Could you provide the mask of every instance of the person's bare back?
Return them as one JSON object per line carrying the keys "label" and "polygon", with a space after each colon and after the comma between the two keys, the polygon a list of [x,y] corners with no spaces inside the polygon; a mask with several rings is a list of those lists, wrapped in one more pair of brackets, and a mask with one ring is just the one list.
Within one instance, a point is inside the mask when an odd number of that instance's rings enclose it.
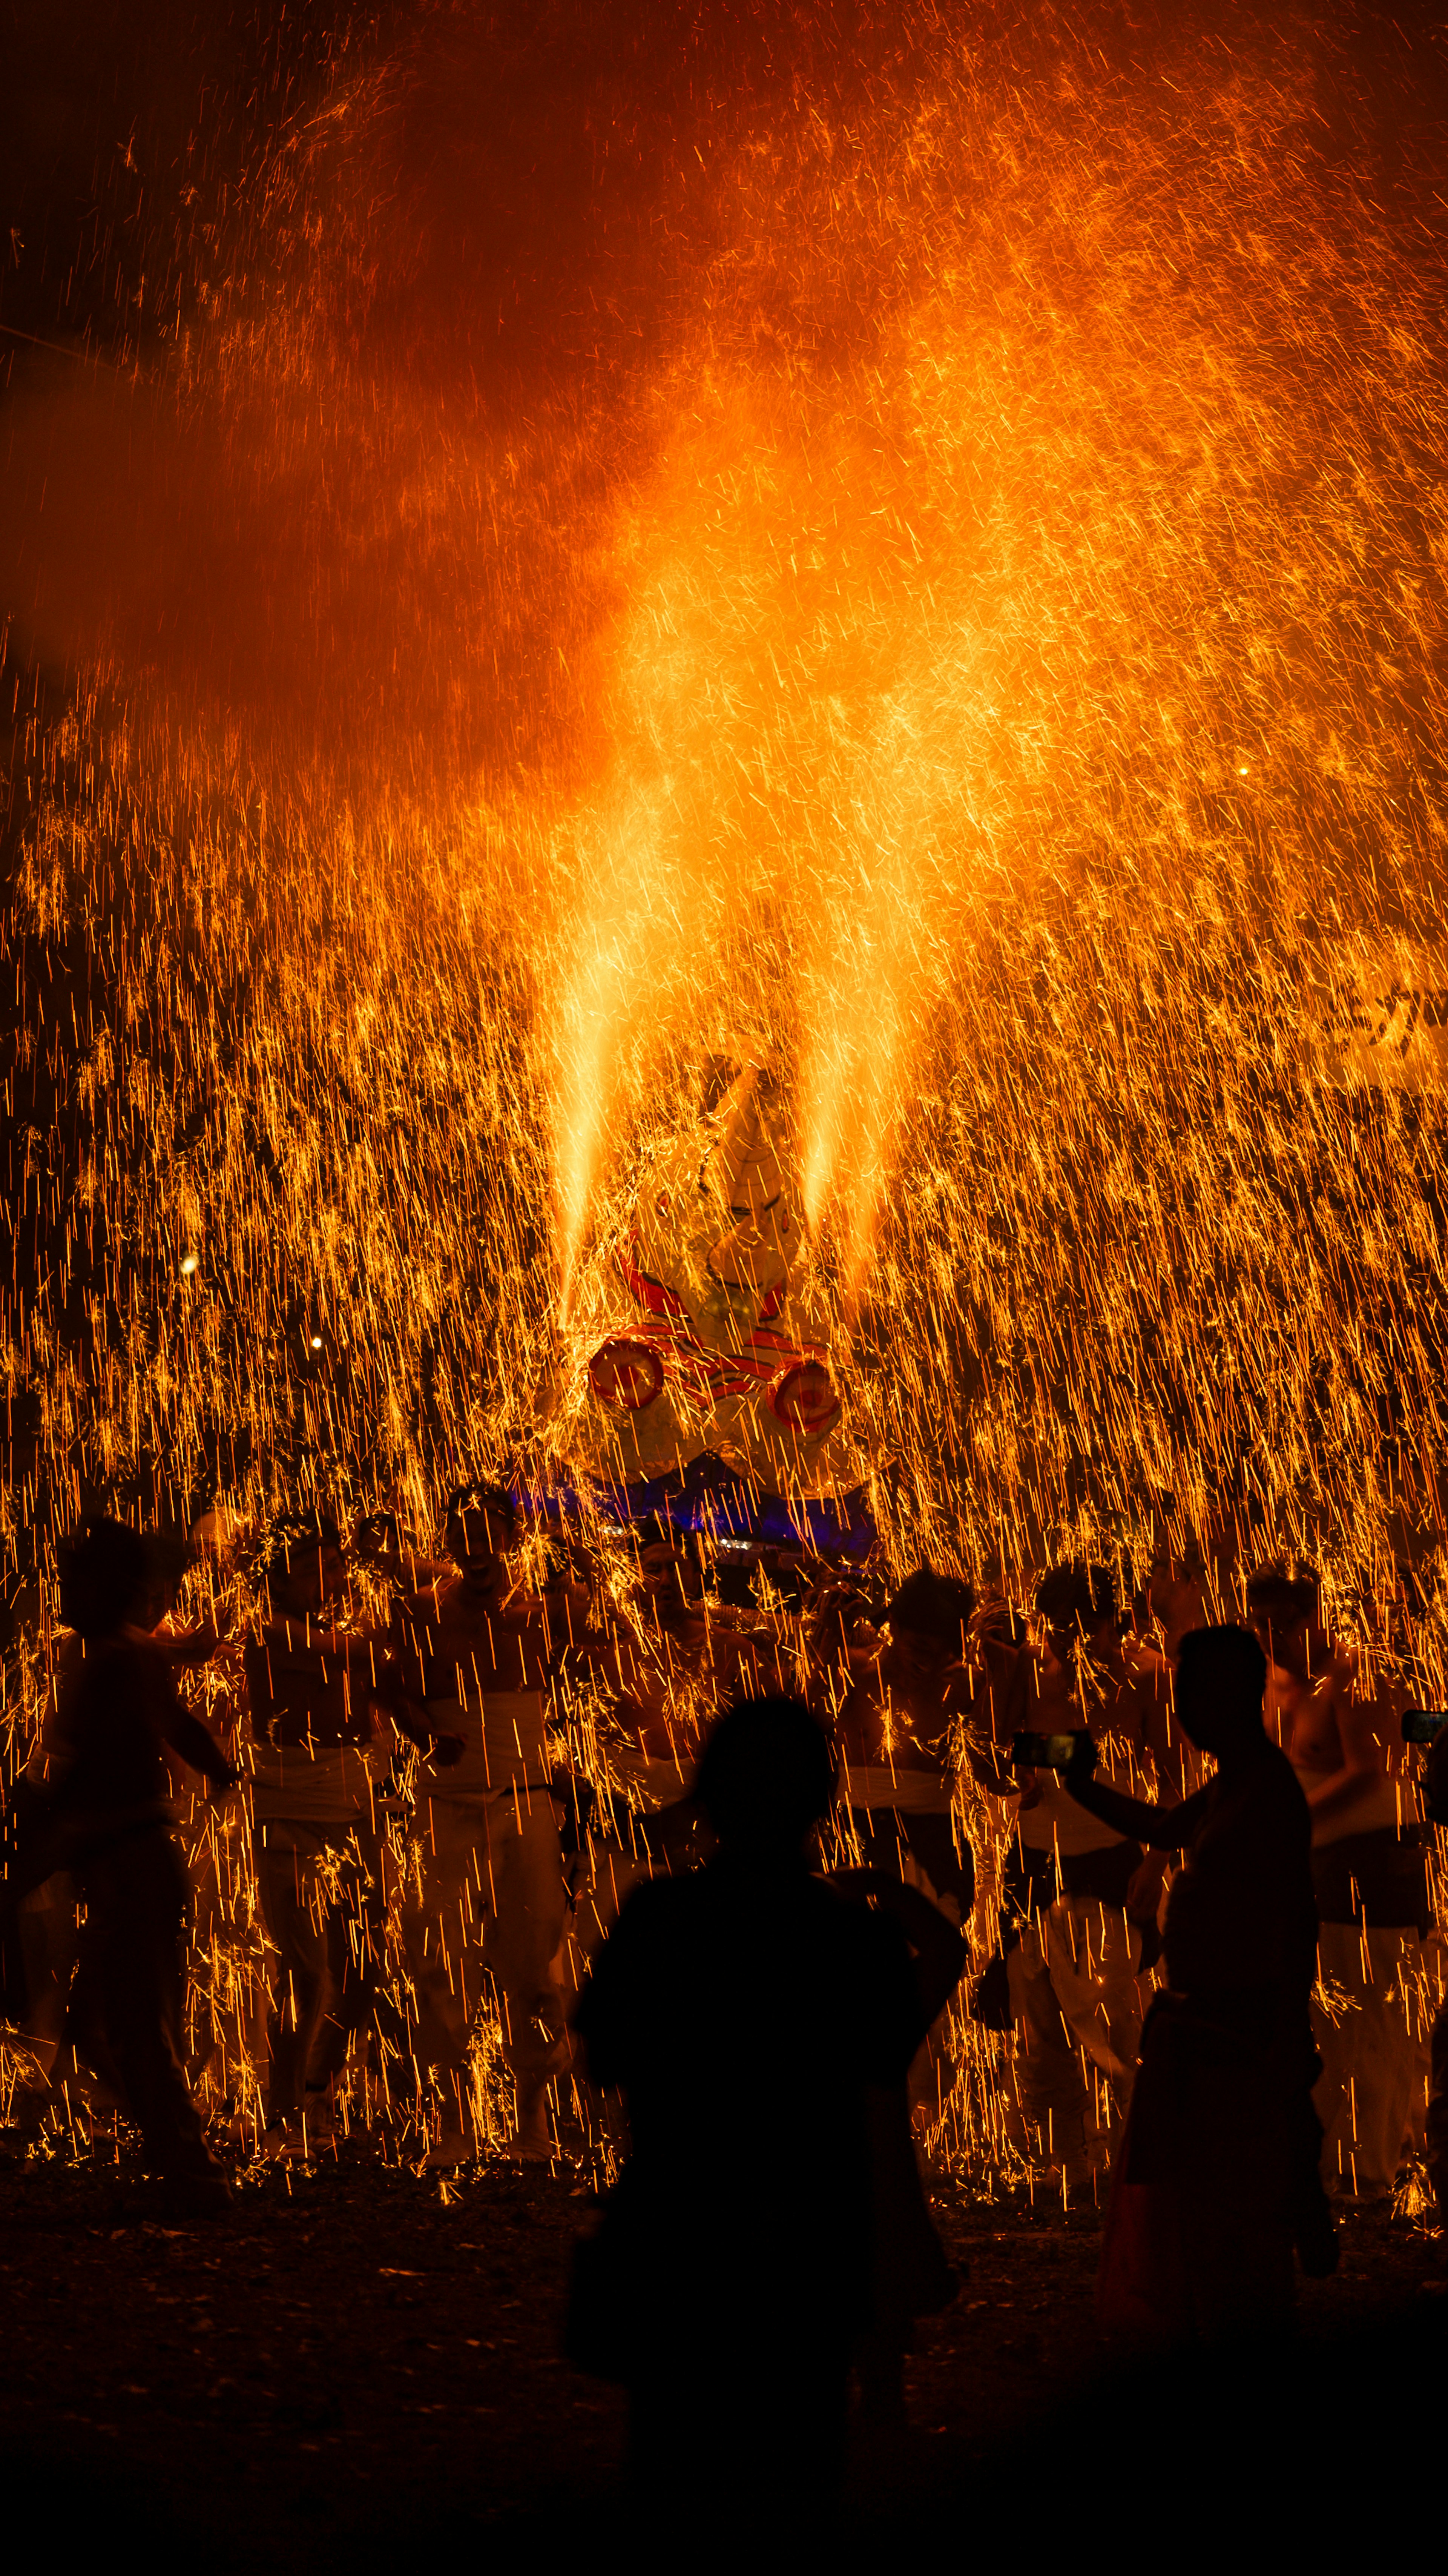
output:
{"label": "person's bare back", "polygon": [[973,1707],[972,1675],[958,1663],[939,1670],[921,1670],[905,1639],[894,1639],[882,1649],[871,1670],[857,1680],[845,1699],[837,1736],[844,1761],[852,1769],[890,1765],[896,1769],[938,1772],[946,1767],[944,1740],[957,1719],[971,1717]]}
{"label": "person's bare back", "polygon": [[1322,1626],[1315,1580],[1267,1567],[1248,1584],[1249,1621],[1268,1657],[1265,1725],[1293,1765],[1307,1795],[1316,1842],[1393,1823],[1397,1815],[1389,1751],[1390,1710],[1352,1652],[1335,1644]]}

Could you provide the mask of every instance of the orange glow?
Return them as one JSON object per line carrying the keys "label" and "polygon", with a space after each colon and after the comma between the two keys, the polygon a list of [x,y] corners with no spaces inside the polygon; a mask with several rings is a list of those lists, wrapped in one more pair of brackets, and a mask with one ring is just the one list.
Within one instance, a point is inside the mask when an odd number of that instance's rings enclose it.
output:
{"label": "orange glow", "polygon": [[[319,1491],[346,1512],[398,1498],[424,1536],[453,1476],[543,1452],[538,1400],[656,1144],[695,1113],[706,1058],[774,1053],[791,1091],[812,1284],[830,1313],[830,1375],[895,1568],[929,1557],[1010,1584],[1062,1545],[1103,1548],[1134,1567],[1233,1522],[1247,1552],[1301,1548],[1321,1561],[1333,1617],[1383,1647],[1402,1562],[1431,1604],[1417,1644],[1440,1702],[1448,1576],[1439,1464],[1448,1427],[1439,1040],[1403,996],[1448,988],[1443,307],[1440,217],[1388,208],[1352,140],[1325,156],[1313,61],[1272,32],[1116,65],[1049,11],[960,31],[922,10],[910,53],[851,95],[704,97],[604,246],[559,224],[519,312],[469,304],[470,146],[444,123],[457,65],[342,64],[227,197],[198,203],[183,295],[135,372],[35,358],[16,372],[0,510],[14,684],[27,648],[82,676],[62,717],[21,740],[31,805],[11,953],[35,1060],[54,1061],[77,1143],[59,1177],[37,1133],[14,1189],[47,1254],[4,1328],[7,1387],[36,1419],[31,1486],[3,1503],[15,1567],[39,1477],[68,1510],[85,1476],[133,1492],[158,1463],[178,1497],[210,1475],[237,1524]],[[93,1018],[54,1024],[44,963],[87,922],[107,963]],[[1378,1089],[1372,1012],[1412,1043]],[[1360,1020],[1349,1084],[1333,1049],[1345,992]],[[1000,2098],[986,2085],[971,2117],[999,2141]]]}

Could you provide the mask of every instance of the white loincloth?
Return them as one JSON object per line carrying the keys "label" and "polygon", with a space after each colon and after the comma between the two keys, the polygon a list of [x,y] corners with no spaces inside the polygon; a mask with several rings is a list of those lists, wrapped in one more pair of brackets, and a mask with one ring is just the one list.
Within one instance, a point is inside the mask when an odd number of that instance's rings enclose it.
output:
{"label": "white loincloth", "polygon": [[610,1747],[609,1768],[631,1803],[652,1813],[678,1803],[692,1792],[697,1774],[697,1763],[654,1758],[632,1750]]}
{"label": "white loincloth", "polygon": [[389,1756],[382,1745],[315,1746],[304,1743],[298,1746],[247,1745],[244,1757],[250,1772],[253,1816],[258,1829],[272,1822],[350,1826],[360,1814],[371,1818],[373,1782],[385,1773]]}
{"label": "white loincloth", "polygon": [[950,1814],[955,1802],[955,1778],[930,1769],[844,1763],[841,1776],[844,1799],[851,1808],[870,1811],[891,1810],[904,1814]]}
{"label": "white loincloth", "polygon": [[548,1789],[553,1766],[546,1739],[544,1694],[534,1691],[509,1693],[470,1693],[466,1699],[429,1700],[426,1705],[429,1726],[435,1734],[462,1735],[465,1749],[457,1765],[430,1765],[426,1794],[435,1801],[473,1800],[512,1790]]}

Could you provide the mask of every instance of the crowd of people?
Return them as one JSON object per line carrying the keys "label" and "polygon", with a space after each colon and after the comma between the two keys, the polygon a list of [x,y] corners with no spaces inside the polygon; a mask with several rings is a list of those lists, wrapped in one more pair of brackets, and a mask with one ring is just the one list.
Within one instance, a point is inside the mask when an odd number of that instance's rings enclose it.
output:
{"label": "crowd of people", "polygon": [[[888,2394],[911,2313],[946,2295],[914,2152],[951,2089],[963,2030],[996,2035],[1010,2158],[1071,2198],[1110,2190],[1102,2313],[1128,2327],[1210,2331],[1244,2295],[1261,2315],[1290,2300],[1292,2263],[1331,2268],[1334,2200],[1388,2197],[1416,2164],[1448,2203],[1448,2070],[1433,1903],[1434,1829],[1448,1802],[1441,1755],[1404,1746],[1405,1685],[1326,1633],[1316,1578],[1296,1566],[1162,1565],[1132,1601],[1100,1564],[1055,1564],[1018,1601],[922,1566],[888,1591],[858,1565],[698,1538],[657,1520],[582,1536],[539,1527],[507,1486],[477,1482],[451,1495],[436,1559],[380,1514],[350,1534],[313,1510],[250,1537],[211,1519],[181,1548],[96,1517],[60,1552],[60,1626],[42,1726],[6,1811],[5,2018],[31,2052],[11,2109],[21,2135],[85,2100],[130,2117],[175,2206],[224,2207],[227,2154],[314,2158],[359,2098],[406,2130],[419,2165],[460,2166],[488,2144],[477,2048],[486,2029],[511,2083],[508,2152],[551,2159],[564,2124],[622,2085],[633,2131],[629,2276],[669,2298],[668,2261],[638,2254],[668,2204],[670,2156],[743,2168],[760,2121],[796,2140],[794,2216],[753,2214],[751,2242],[778,2232],[784,2271],[849,2233],[840,2210],[812,2236],[799,2211],[853,2198],[872,2214],[858,2300],[813,2283],[806,2304]],[[219,1920],[252,1919],[262,1972],[225,2045],[252,2069],[253,2099],[202,2100],[198,2078],[224,2036],[186,1989]],[[176,1605],[198,1565],[233,1618],[185,1626]],[[748,2270],[737,2225],[719,2234],[720,2280]],[[241,1847],[249,1864],[224,1885],[216,1854]]]}

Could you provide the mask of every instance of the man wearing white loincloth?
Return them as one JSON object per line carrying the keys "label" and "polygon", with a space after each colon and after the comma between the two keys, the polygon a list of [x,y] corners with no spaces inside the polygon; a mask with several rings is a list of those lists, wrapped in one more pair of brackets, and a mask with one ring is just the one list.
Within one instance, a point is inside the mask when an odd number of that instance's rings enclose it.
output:
{"label": "man wearing white loincloth", "polygon": [[1307,1797],[1313,1830],[1313,1879],[1319,1919],[1320,1993],[1313,1998],[1313,2025],[1324,2068],[1313,2095],[1324,2130],[1323,2179],[1329,2193],[1388,2196],[1426,2104],[1430,2007],[1425,2000],[1424,1939],[1430,1928],[1429,1894],[1414,1788],[1405,1775],[1394,1776],[1390,1749],[1399,1719],[1351,1651],[1335,1645],[1322,1626],[1317,1579],[1310,1573],[1272,1564],[1252,1576],[1247,1587],[1249,1621],[1269,1657],[1266,1727],[1288,1756]]}
{"label": "man wearing white loincloth", "polygon": [[[1076,1805],[1053,1770],[1021,1772],[1016,1847],[1008,1861],[1004,1890],[1020,1922],[1020,1938],[1007,1957],[1019,2099],[1031,2150],[1077,2185],[1106,2166],[1110,2130],[1127,2113],[1149,1988],[1146,1978],[1165,1863]],[[1100,1747],[1103,1782],[1133,1795],[1170,1771],[1165,1680],[1128,1660],[1120,1643],[1113,1579],[1104,1567],[1067,1566],[1052,1568],[1039,1585],[1036,1608],[1045,1633],[1037,1650],[1020,1654],[1008,1690],[1000,1733],[1008,1742],[1018,1729],[1050,1734],[1090,1730]]]}
{"label": "man wearing white loincloth", "polygon": [[327,2091],[345,2062],[349,2037],[369,2032],[382,2008],[378,1973],[383,1935],[380,1836],[374,1801],[375,1776],[388,1765],[375,1714],[378,1669],[385,1662],[385,1640],[345,1627],[342,1616],[346,1576],[336,1524],[315,1514],[283,1521],[274,1533],[266,1567],[270,1618],[243,1654],[252,1741],[246,1751],[253,1810],[253,1854],[262,1913],[277,1959],[269,2032],[268,2137],[275,2152],[311,2145],[328,2120]]}
{"label": "man wearing white loincloth", "polygon": [[[974,1855],[958,1812],[956,1756],[958,1727],[980,1717],[988,1684],[964,1663],[966,1636],[975,1603],[967,1583],[923,1566],[907,1577],[887,1609],[888,1640],[844,1697],[837,1725],[842,1804],[849,1812],[849,1833],[863,1865],[918,1889],[958,1931],[968,1929],[974,1902]],[[929,2119],[938,2116],[953,2077],[946,2022],[940,2019],[911,2070],[912,2105]]]}
{"label": "man wearing white loincloth", "polygon": [[984,1706],[984,1680],[966,1666],[963,1655],[975,1598],[965,1582],[921,1566],[906,1579],[887,1609],[888,1643],[846,1695],[838,1726],[843,1791],[863,1863],[920,1885],[957,1928],[968,1926],[974,1900],[974,1855],[956,1816],[957,1777],[950,1743],[957,1724],[977,1717],[977,1688]]}
{"label": "man wearing white loincloth", "polygon": [[552,1632],[540,1601],[516,1585],[509,1559],[521,1536],[517,1506],[503,1488],[473,1484],[450,1498],[445,1543],[453,1568],[408,1593],[394,1614],[387,1704],[407,1729],[436,1739],[417,1792],[422,1885],[404,1910],[404,1934],[418,2014],[414,2046],[419,2068],[445,2086],[444,2128],[429,2155],[439,2165],[466,2161],[478,2143],[464,2071],[485,1968],[493,1976],[503,2027],[503,2053],[516,2085],[517,2153],[541,2159],[552,2155],[546,2088],[571,2062],[564,1998],[558,1981],[567,1901],[546,1723],[549,1691],[570,1644]]}

